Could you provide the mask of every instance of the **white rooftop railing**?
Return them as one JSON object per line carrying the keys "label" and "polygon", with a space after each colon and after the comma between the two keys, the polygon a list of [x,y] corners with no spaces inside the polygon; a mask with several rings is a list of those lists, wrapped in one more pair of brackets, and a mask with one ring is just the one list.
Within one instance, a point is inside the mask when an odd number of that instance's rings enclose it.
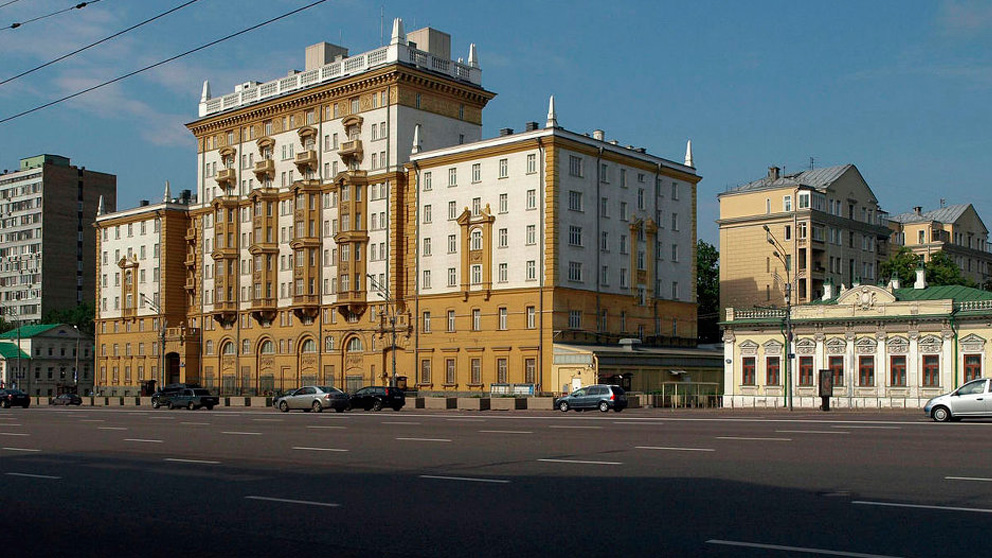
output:
{"label": "white rooftop railing", "polygon": [[263,101],[319,84],[363,73],[383,65],[398,63],[405,63],[481,87],[481,68],[438,57],[427,52],[416,49],[404,44],[392,44],[314,69],[257,85],[221,97],[211,98],[199,103],[199,116],[202,117]]}

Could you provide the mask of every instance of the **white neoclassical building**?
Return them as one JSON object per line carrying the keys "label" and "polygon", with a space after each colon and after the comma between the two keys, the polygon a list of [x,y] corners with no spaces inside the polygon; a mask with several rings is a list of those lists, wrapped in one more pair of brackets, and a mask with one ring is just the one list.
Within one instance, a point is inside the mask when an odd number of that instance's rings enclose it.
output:
{"label": "white neoclassical building", "polygon": [[965,382],[983,375],[989,364],[988,344],[992,336],[992,293],[961,286],[927,286],[920,273],[914,287],[858,285],[832,293],[829,284],[822,300],[792,308],[791,320],[794,344],[791,355],[786,353],[785,309],[727,309],[724,326],[724,407],[787,407],[791,395],[793,407],[818,407],[820,403],[818,384],[821,370],[829,370],[833,381],[831,404],[836,407],[893,408],[921,408],[929,398],[951,391]]}

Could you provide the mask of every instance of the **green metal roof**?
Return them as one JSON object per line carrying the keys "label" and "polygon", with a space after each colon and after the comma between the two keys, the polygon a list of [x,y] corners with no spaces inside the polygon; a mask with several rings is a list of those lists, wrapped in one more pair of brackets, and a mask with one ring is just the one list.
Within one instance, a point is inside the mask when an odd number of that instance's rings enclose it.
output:
{"label": "green metal roof", "polygon": [[16,329],[0,334],[0,339],[6,339],[29,338],[40,334],[55,328],[59,327],[64,324],[35,324],[33,325],[26,325]]}
{"label": "green metal roof", "polygon": [[976,300],[992,300],[992,292],[985,291],[969,287],[957,285],[948,285],[944,286],[934,286],[923,289],[905,288],[898,289],[894,291],[897,300],[904,301],[931,300],[952,299],[956,302],[960,302]]}
{"label": "green metal roof", "polygon": [[24,359],[28,359],[31,357],[26,353],[19,349],[16,343],[0,342],[0,357],[9,360],[15,359],[19,357]]}

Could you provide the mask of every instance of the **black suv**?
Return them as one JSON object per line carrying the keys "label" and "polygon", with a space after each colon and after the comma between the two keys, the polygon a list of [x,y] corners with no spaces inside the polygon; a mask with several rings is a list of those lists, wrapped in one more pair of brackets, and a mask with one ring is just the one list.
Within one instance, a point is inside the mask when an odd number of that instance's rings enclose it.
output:
{"label": "black suv", "polygon": [[170,408],[172,398],[178,395],[185,389],[201,388],[198,384],[193,383],[187,384],[179,383],[181,384],[170,384],[166,386],[152,395],[151,400],[152,407],[156,409],[162,406]]}
{"label": "black suv", "polygon": [[349,402],[352,409],[360,408],[366,410],[379,411],[384,407],[389,407],[398,412],[405,404],[405,395],[403,391],[395,387],[381,386],[368,386],[355,391],[350,397]]}
{"label": "black suv", "polygon": [[20,406],[26,408],[28,408],[30,404],[30,397],[25,392],[12,388],[0,389],[0,406],[7,408],[14,406]]}
{"label": "black suv", "polygon": [[203,408],[210,410],[215,406],[219,404],[219,398],[210,394],[207,389],[199,388],[185,388],[170,397],[168,405],[169,408],[185,408],[192,410]]}

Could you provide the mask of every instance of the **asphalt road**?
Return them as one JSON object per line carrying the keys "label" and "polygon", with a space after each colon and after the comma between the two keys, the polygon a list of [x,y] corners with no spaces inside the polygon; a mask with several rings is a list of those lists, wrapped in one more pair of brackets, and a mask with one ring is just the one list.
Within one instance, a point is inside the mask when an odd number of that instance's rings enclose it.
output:
{"label": "asphalt road", "polygon": [[4,555],[45,556],[411,556],[843,556],[860,557],[987,556],[992,523],[992,423],[932,424],[919,413],[848,413],[628,410],[621,413],[473,412],[283,413],[271,411],[40,408],[0,410],[0,550]]}

